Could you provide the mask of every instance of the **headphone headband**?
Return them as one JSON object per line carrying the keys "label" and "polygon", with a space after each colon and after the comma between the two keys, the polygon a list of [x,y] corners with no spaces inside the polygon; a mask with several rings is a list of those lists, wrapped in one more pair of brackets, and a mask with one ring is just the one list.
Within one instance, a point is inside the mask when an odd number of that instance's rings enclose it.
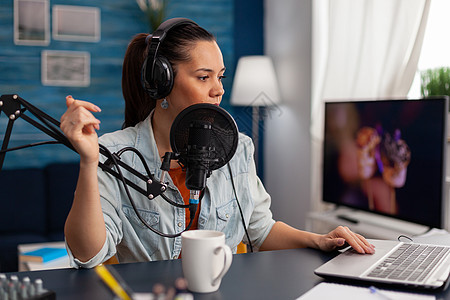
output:
{"label": "headphone headband", "polygon": [[[148,50],[147,57],[144,63],[142,71],[142,79],[144,88],[149,94],[152,99],[159,99],[165,97],[169,93],[173,85],[173,74],[172,67],[166,58],[158,59],[158,52],[161,44],[170,30],[175,27],[187,24],[198,25],[193,21],[186,18],[172,18],[161,23],[148,40]],[[161,82],[161,78],[157,78],[160,74],[166,77]],[[161,67],[163,70],[156,70]]]}
{"label": "headphone headband", "polygon": [[197,25],[195,22],[189,19],[185,18],[173,18],[167,20],[160,24],[156,30],[154,31],[152,35],[157,38],[159,42],[162,42],[166,35],[173,27],[185,24],[188,24]]}

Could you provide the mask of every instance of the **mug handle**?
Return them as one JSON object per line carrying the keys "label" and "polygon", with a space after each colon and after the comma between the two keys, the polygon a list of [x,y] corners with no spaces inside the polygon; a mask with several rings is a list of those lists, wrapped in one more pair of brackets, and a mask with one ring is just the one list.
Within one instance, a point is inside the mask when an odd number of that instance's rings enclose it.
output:
{"label": "mug handle", "polygon": [[214,253],[215,255],[219,254],[220,250],[223,250],[224,254],[224,265],[221,271],[217,277],[213,279],[211,284],[213,286],[217,285],[220,280],[226,273],[231,265],[232,259],[232,253],[231,248],[227,245],[221,245],[214,249]]}

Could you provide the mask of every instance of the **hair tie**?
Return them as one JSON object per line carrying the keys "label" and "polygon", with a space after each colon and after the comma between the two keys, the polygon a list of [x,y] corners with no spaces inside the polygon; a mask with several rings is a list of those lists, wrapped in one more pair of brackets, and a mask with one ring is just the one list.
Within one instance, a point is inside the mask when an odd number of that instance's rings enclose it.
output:
{"label": "hair tie", "polygon": [[149,44],[149,40],[152,36],[152,34],[148,34],[145,40],[145,43],[148,44]]}

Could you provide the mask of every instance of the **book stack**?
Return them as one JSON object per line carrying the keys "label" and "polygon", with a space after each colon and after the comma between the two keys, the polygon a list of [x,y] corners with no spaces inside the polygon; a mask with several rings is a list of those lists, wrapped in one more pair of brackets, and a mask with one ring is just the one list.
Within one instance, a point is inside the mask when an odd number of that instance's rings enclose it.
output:
{"label": "book stack", "polygon": [[21,254],[20,255],[20,260],[23,262],[32,262],[45,263],[61,258],[66,257],[68,254],[66,249],[64,248],[44,247],[36,250],[25,252]]}

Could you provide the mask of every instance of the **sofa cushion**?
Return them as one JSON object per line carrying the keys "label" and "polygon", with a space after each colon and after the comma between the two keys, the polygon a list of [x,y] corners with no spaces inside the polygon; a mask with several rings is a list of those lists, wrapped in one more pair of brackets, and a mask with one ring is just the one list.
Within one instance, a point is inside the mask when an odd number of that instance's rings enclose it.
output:
{"label": "sofa cushion", "polygon": [[47,238],[42,235],[23,233],[25,234],[19,234],[13,235],[9,234],[1,235],[0,240],[0,273],[9,272],[14,272],[18,271],[18,244],[40,243],[47,242]]}
{"label": "sofa cushion", "polygon": [[77,163],[60,163],[56,164],[50,164],[45,169],[47,196],[47,221],[48,235],[50,235],[54,238],[58,236],[63,237],[63,232],[65,221],[72,204],[78,176],[79,164]]}
{"label": "sofa cushion", "polygon": [[0,173],[0,197],[2,205],[0,211],[0,233],[6,233],[10,234],[19,233],[38,234],[42,235],[46,234],[46,226],[47,212],[44,174],[41,169],[25,169],[3,170]]}

